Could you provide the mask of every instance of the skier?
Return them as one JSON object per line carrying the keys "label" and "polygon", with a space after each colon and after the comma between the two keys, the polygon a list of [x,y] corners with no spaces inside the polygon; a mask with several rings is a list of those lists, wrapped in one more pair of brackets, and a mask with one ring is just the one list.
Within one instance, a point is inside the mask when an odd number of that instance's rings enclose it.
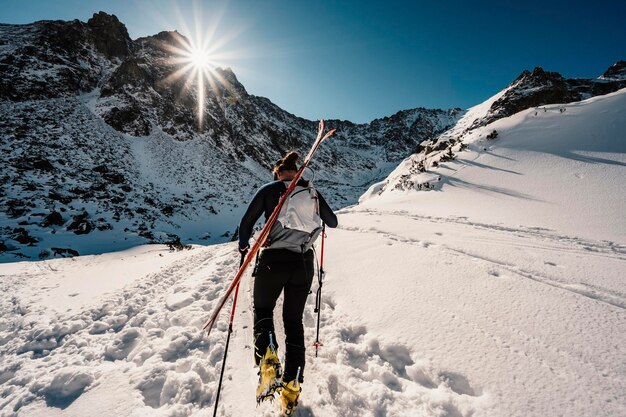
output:
{"label": "skier", "polygon": [[[276,223],[271,232],[253,273],[255,277],[253,298],[254,310],[255,363],[259,368],[259,384],[256,394],[258,402],[274,398],[274,392],[280,392],[282,409],[285,415],[292,415],[299,398],[305,362],[304,328],[302,320],[305,303],[310,290],[314,274],[314,258],[312,244],[321,231],[321,220],[330,228],[338,226],[337,218],[319,192],[313,188],[309,181],[301,179],[283,207]],[[254,225],[263,213],[267,221],[287,187],[298,171],[297,163],[299,156],[296,152],[290,152],[277,163],[273,171],[275,180],[261,187],[255,195],[241,221],[239,229],[239,251],[247,253]],[[283,373],[277,353],[278,345],[274,332],[273,312],[277,299],[284,290],[283,318],[286,340],[285,368]]]}

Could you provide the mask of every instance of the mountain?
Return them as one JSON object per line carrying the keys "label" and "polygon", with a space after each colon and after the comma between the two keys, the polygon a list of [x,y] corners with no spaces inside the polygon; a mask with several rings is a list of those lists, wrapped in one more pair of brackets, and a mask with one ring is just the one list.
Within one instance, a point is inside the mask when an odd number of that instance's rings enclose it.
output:
{"label": "mountain", "polygon": [[[0,188],[0,260],[96,253],[157,241],[221,242],[231,239],[245,206],[258,187],[271,179],[270,168],[288,150],[308,151],[317,130],[317,122],[302,119],[279,108],[268,99],[248,94],[231,69],[216,69],[204,95],[204,110],[201,126],[196,115],[198,91],[182,78],[171,78],[183,65],[173,62],[172,48],[189,42],[175,31],[133,40],[117,17],[100,12],[87,21],[42,21],[26,25],[0,25],[0,111],[2,184]],[[438,110],[409,109],[364,125],[328,119],[327,126],[337,128],[337,134],[321,148],[312,165],[316,183],[333,207],[354,204],[368,185],[385,177],[403,158],[415,151],[423,140],[432,138],[458,121],[461,109]]]}
{"label": "mountain", "polygon": [[[315,282],[303,314],[306,347],[306,364],[298,413],[303,416],[348,417],[544,417],[548,416],[611,417],[626,415],[626,237],[624,180],[626,168],[626,89],[578,102],[532,108],[498,120],[464,135],[468,147],[424,175],[441,175],[433,191],[389,190],[338,212],[339,228],[327,230],[324,253],[324,283],[320,306],[320,348],[317,357],[312,346],[317,328]],[[218,245],[194,246],[191,250],[170,251],[164,245],[146,245],[104,255],[0,264],[0,287],[6,295],[0,299],[0,417],[89,416],[203,416],[213,412],[230,316],[225,310],[208,338],[200,329],[239,267],[235,242]],[[242,279],[217,414],[227,417],[278,415],[276,401],[256,404],[253,390],[258,379],[251,347],[254,323],[252,308],[253,279],[248,273]],[[275,320],[280,360],[285,349],[282,319]],[[470,109],[465,115],[483,115],[498,98]],[[281,298],[273,316],[281,317]],[[391,182],[402,173],[403,165],[390,178]],[[486,139],[495,128],[500,135]]]}
{"label": "mountain", "polygon": [[[533,113],[534,117],[549,116],[545,113],[556,111],[567,119],[572,115],[566,113],[565,103],[579,102],[582,100],[615,92],[626,87],[626,61],[620,61],[608,69],[603,75],[595,79],[567,79],[555,72],[547,72],[537,66],[532,72],[525,70],[507,87],[484,102],[469,109],[464,113],[455,125],[432,140],[423,142],[416,153],[404,160],[385,181],[373,185],[366,195],[410,189],[425,190],[439,189],[437,183],[441,181],[441,174],[448,175],[437,168],[439,164],[451,161],[469,145],[480,139],[496,139],[498,135],[498,121],[525,111]],[[546,140],[549,144],[550,130],[559,128],[559,123],[546,126]],[[609,140],[619,141],[618,136]],[[553,143],[557,148],[560,143]]]}

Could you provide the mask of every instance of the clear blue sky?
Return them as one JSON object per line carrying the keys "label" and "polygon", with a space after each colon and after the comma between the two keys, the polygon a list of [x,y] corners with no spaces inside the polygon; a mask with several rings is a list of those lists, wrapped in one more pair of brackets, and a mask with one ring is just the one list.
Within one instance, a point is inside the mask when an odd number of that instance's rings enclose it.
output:
{"label": "clear blue sky", "polygon": [[626,1],[579,2],[574,0],[528,1],[372,1],[222,0],[210,1],[120,0],[95,1],[79,0],[3,0],[0,4],[0,23],[26,23],[42,19],[87,20],[94,12],[102,10],[115,15],[126,25],[132,38],[154,34],[162,30],[177,30],[185,35],[193,31],[197,17],[203,29],[215,28],[215,38],[225,43],[219,50],[227,56],[223,61],[232,68],[249,93],[267,97],[287,111],[309,119],[340,118],[362,123],[404,109],[422,106],[432,108],[468,107],[481,102],[507,85],[523,70],[541,66],[569,77],[596,77],[618,59],[626,59]]}

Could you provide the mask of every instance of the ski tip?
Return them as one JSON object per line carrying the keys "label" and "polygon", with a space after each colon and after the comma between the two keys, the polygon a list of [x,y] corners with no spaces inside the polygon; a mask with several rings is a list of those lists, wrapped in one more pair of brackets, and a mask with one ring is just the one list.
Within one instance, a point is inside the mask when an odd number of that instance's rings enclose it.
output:
{"label": "ski tip", "polygon": [[323,136],[322,140],[324,140],[328,138],[334,134],[336,130],[335,128],[334,128],[330,130]]}
{"label": "ski tip", "polygon": [[209,326],[211,327],[205,328],[202,330],[206,330],[206,337],[208,338],[210,335],[212,331],[213,326]]}
{"label": "ski tip", "polygon": [[210,333],[214,323],[214,320],[212,319],[210,319],[203,325],[202,330],[207,330],[207,334]]}

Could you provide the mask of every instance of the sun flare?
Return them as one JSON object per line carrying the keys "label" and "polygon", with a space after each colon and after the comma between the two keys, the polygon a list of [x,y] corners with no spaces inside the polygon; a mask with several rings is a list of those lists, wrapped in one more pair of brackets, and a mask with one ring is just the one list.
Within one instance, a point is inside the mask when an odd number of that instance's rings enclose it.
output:
{"label": "sun flare", "polygon": [[210,57],[207,51],[202,49],[195,49],[191,51],[189,57],[191,62],[196,69],[202,69],[210,66],[210,61],[211,63]]}
{"label": "sun flare", "polygon": [[167,84],[173,84],[183,79],[184,85],[180,94],[189,94],[193,97],[195,87],[197,106],[198,129],[202,131],[204,118],[206,94],[209,89],[215,92],[222,90],[233,90],[229,81],[224,78],[222,68],[231,67],[231,61],[241,58],[240,53],[228,48],[228,44],[236,37],[233,32],[225,33],[220,37],[216,36],[220,19],[209,22],[204,21],[201,16],[202,12],[198,11],[195,15],[195,30],[191,31],[185,21],[181,19],[180,24],[185,36],[177,32],[170,32],[174,42],[163,42],[163,48],[169,55],[168,61],[172,68],[172,72],[163,80]]}

